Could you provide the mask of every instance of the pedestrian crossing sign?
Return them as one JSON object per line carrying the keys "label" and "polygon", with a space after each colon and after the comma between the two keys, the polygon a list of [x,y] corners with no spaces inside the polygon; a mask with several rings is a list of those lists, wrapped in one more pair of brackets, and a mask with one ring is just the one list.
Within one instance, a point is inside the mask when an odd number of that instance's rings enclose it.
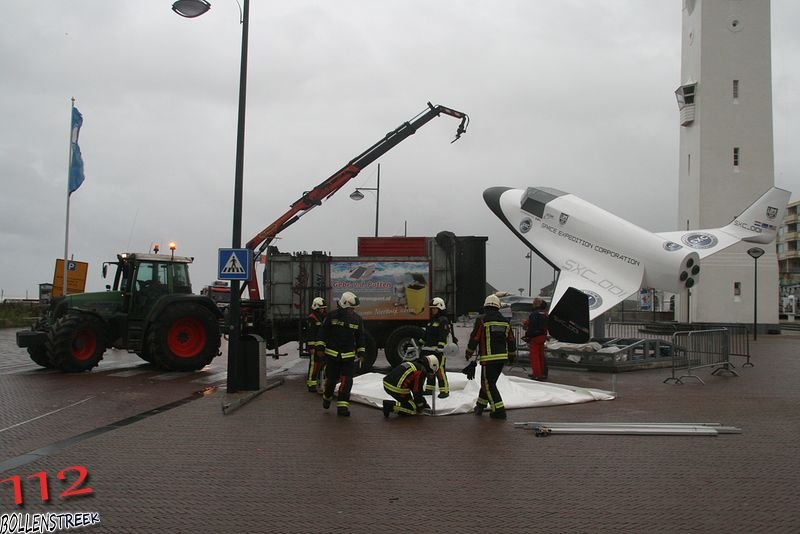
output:
{"label": "pedestrian crossing sign", "polygon": [[250,279],[252,260],[252,251],[247,249],[220,248],[218,251],[218,280],[246,280]]}

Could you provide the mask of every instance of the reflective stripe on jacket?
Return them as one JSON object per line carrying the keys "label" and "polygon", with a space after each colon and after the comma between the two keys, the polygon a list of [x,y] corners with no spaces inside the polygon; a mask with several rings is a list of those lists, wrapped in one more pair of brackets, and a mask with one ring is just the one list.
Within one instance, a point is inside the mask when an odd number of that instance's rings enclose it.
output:
{"label": "reflective stripe on jacket", "polygon": [[425,374],[425,371],[412,362],[404,362],[391,370],[383,380],[384,389],[403,395],[418,394],[421,388],[421,381]]}
{"label": "reflective stripe on jacket", "polygon": [[326,355],[345,359],[350,358],[355,358],[357,353],[365,353],[365,343],[363,323],[361,317],[354,312],[347,313],[347,309],[342,308],[327,314],[321,326],[321,340],[317,347],[323,347]]}
{"label": "reflective stripe on jacket", "polygon": [[486,313],[476,319],[467,347],[470,351],[478,350],[481,362],[504,360],[516,353],[516,340],[510,324],[506,318],[495,308],[489,308]]}
{"label": "reflective stripe on jacket", "polygon": [[450,320],[444,315],[440,314],[436,317],[431,319],[425,327],[425,334],[424,345],[422,349],[427,350],[441,354],[447,342],[447,338],[450,332]]}
{"label": "reflective stripe on jacket", "polygon": [[321,339],[321,328],[325,315],[320,313],[316,310],[312,310],[308,316],[306,322],[306,341],[307,345],[311,347],[318,347],[316,346],[324,347],[324,343]]}

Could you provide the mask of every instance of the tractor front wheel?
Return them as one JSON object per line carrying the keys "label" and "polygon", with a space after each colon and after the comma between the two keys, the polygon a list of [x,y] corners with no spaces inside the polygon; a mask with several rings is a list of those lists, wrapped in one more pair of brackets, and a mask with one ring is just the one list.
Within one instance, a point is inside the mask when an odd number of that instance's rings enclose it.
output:
{"label": "tractor front wheel", "polygon": [[104,326],[101,320],[91,315],[83,314],[68,314],[58,319],[49,333],[48,337],[47,348],[52,366],[64,372],[81,372],[89,370],[97,366],[102,358],[106,347]]}
{"label": "tractor front wheel", "polygon": [[153,363],[165,369],[175,371],[193,371],[201,369],[207,365],[219,354],[220,334],[217,318],[208,308],[194,303],[178,303],[166,308],[148,330],[147,339],[147,356],[151,358]]}

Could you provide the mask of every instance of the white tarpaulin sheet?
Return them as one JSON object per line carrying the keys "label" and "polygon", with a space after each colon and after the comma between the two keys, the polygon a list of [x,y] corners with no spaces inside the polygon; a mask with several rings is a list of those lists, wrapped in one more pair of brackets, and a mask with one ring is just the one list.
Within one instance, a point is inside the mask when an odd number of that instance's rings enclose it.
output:
{"label": "white tarpaulin sheet", "polygon": [[[615,398],[615,393],[603,390],[583,388],[546,382],[539,382],[524,378],[502,374],[498,379],[497,386],[503,399],[506,409],[538,407],[589,402],[599,400],[611,400]],[[480,378],[481,366],[477,365],[475,380],[468,380],[462,372],[447,372],[450,388],[450,396],[444,399],[425,397],[430,405],[435,407],[435,415],[447,415],[465,413],[471,413],[477,399],[480,387]],[[377,373],[368,373],[355,377],[351,394],[351,401],[369,405],[381,409],[383,400],[393,400],[384,390],[382,382],[384,375]]]}

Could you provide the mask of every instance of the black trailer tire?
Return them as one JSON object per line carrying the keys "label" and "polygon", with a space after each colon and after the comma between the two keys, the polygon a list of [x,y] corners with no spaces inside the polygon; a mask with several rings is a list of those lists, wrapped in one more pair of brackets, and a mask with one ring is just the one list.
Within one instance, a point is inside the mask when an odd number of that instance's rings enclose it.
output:
{"label": "black trailer tire", "polygon": [[206,307],[196,303],[184,302],[168,306],[152,324],[148,330],[146,346],[146,354],[152,358],[152,362],[162,368],[173,371],[193,371],[201,369],[207,365],[219,354],[220,338],[220,331],[216,316]]}
{"label": "black trailer tire", "polygon": [[32,361],[41,366],[47,368],[52,368],[54,367],[50,359],[47,349],[44,345],[33,347],[28,347],[27,350]]}
{"label": "black trailer tire", "polygon": [[398,328],[391,332],[387,338],[384,350],[386,358],[392,368],[402,363],[406,350],[412,347],[412,342],[419,344],[419,340],[424,338],[425,333],[421,327],[406,325]]}
{"label": "black trailer tire", "polygon": [[363,362],[360,366],[357,359],[355,373],[356,376],[370,372],[377,358],[377,345],[375,339],[369,332],[365,330],[365,337],[366,353],[363,360]]}
{"label": "black trailer tire", "polygon": [[53,326],[48,334],[47,349],[50,361],[53,367],[64,372],[82,372],[90,370],[98,365],[106,348],[106,340],[104,324],[100,319],[90,314],[81,313],[79,314],[68,314],[58,319]]}

